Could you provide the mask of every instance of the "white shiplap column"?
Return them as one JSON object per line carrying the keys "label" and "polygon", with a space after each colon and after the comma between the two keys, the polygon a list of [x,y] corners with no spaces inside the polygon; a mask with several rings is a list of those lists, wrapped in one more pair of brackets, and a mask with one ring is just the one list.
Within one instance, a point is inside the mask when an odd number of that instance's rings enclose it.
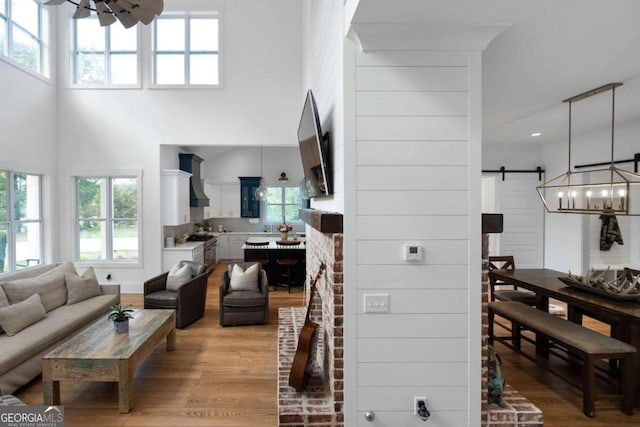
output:
{"label": "white shiplap column", "polygon": [[[369,426],[363,413],[374,410],[377,425],[402,426],[423,425],[413,413],[413,396],[426,396],[432,415],[429,426],[480,425],[481,308],[480,304],[481,272],[480,194],[481,182],[481,50],[498,33],[473,27],[472,35],[483,34],[482,39],[457,35],[454,40],[444,38],[439,50],[433,37],[424,50],[417,48],[416,27],[397,32],[403,37],[410,33],[413,39],[404,50],[401,41],[388,39],[394,30],[387,24],[381,25],[382,37],[374,25],[352,26],[350,37],[360,45],[352,65],[345,60],[345,77],[353,71],[353,81],[345,78],[345,129],[352,123],[355,129],[353,152],[345,155],[345,170],[354,170],[350,180],[345,173],[345,195],[353,194],[345,199],[345,279],[352,270],[355,287],[345,286],[345,355],[351,347],[355,354],[345,358],[345,425]],[[389,293],[389,313],[373,314],[364,312],[363,300],[366,293]],[[402,256],[404,243],[421,244],[424,250],[424,261],[417,263],[406,263]],[[346,136],[345,147],[351,143]],[[353,328],[346,326],[351,319]]]}

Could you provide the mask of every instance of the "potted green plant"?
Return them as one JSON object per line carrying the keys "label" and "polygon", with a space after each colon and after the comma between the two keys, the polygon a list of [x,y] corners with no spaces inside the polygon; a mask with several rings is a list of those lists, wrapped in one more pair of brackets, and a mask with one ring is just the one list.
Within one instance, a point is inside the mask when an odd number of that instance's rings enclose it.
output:
{"label": "potted green plant", "polygon": [[128,308],[132,305],[122,306],[120,303],[110,306],[111,311],[108,316],[108,319],[114,321],[114,326],[116,333],[124,333],[128,332],[129,328],[129,319],[133,318],[131,313],[135,310]]}

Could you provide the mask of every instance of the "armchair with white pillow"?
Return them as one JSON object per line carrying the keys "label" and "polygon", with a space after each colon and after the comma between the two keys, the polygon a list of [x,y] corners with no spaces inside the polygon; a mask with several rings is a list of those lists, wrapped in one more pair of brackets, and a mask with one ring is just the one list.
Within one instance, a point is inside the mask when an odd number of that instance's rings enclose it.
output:
{"label": "armchair with white pillow", "polygon": [[230,263],[221,279],[219,297],[219,322],[221,326],[241,325],[264,324],[268,323],[269,315],[269,294],[267,274],[260,263]]}
{"label": "armchair with white pillow", "polygon": [[187,261],[181,261],[166,272],[144,282],[144,309],[176,309],[176,327],[182,329],[204,316],[206,300],[208,272],[204,264]]}

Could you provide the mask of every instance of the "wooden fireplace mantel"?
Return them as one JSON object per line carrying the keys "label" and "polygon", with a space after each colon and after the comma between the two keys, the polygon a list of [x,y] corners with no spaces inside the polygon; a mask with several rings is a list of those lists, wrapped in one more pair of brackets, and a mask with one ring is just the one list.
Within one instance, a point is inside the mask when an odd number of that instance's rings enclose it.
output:
{"label": "wooden fireplace mantel", "polygon": [[299,209],[299,215],[301,220],[313,227],[315,229],[323,233],[343,233],[343,215],[344,214],[313,209]]}

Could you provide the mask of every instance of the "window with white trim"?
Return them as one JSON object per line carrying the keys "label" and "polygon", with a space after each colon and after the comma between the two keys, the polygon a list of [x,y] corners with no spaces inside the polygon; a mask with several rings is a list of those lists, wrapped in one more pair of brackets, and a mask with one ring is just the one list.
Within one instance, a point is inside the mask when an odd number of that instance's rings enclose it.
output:
{"label": "window with white trim", "polygon": [[80,86],[125,86],[138,87],[140,83],[140,61],[138,35],[137,27],[127,29],[120,25],[101,27],[97,18],[86,18],[72,21],[73,35],[71,40],[73,53],[71,79],[72,84]]}
{"label": "window with white trim", "polygon": [[153,84],[160,86],[217,86],[221,84],[220,69],[220,16],[203,15],[175,16],[168,15],[156,18],[154,22],[153,53]]}
{"label": "window with white trim", "polygon": [[41,176],[32,174],[8,171],[0,171],[0,272],[20,270],[32,265],[41,264],[43,259],[43,226],[41,206]]}
{"label": "window with white trim", "polygon": [[283,223],[292,224],[301,221],[299,217],[299,210],[302,205],[302,201],[301,190],[299,186],[268,186],[266,189],[265,208],[266,214],[266,223]]}
{"label": "window with white trim", "polygon": [[35,0],[0,0],[0,56],[4,56],[28,70],[49,77],[48,52],[44,28],[46,28],[45,21],[48,17],[41,4]]}
{"label": "window with white trim", "polygon": [[140,211],[139,207],[140,179],[136,176],[103,176],[99,177],[76,177],[76,206],[77,210],[76,227],[76,261],[94,261],[136,263],[140,260]]}

